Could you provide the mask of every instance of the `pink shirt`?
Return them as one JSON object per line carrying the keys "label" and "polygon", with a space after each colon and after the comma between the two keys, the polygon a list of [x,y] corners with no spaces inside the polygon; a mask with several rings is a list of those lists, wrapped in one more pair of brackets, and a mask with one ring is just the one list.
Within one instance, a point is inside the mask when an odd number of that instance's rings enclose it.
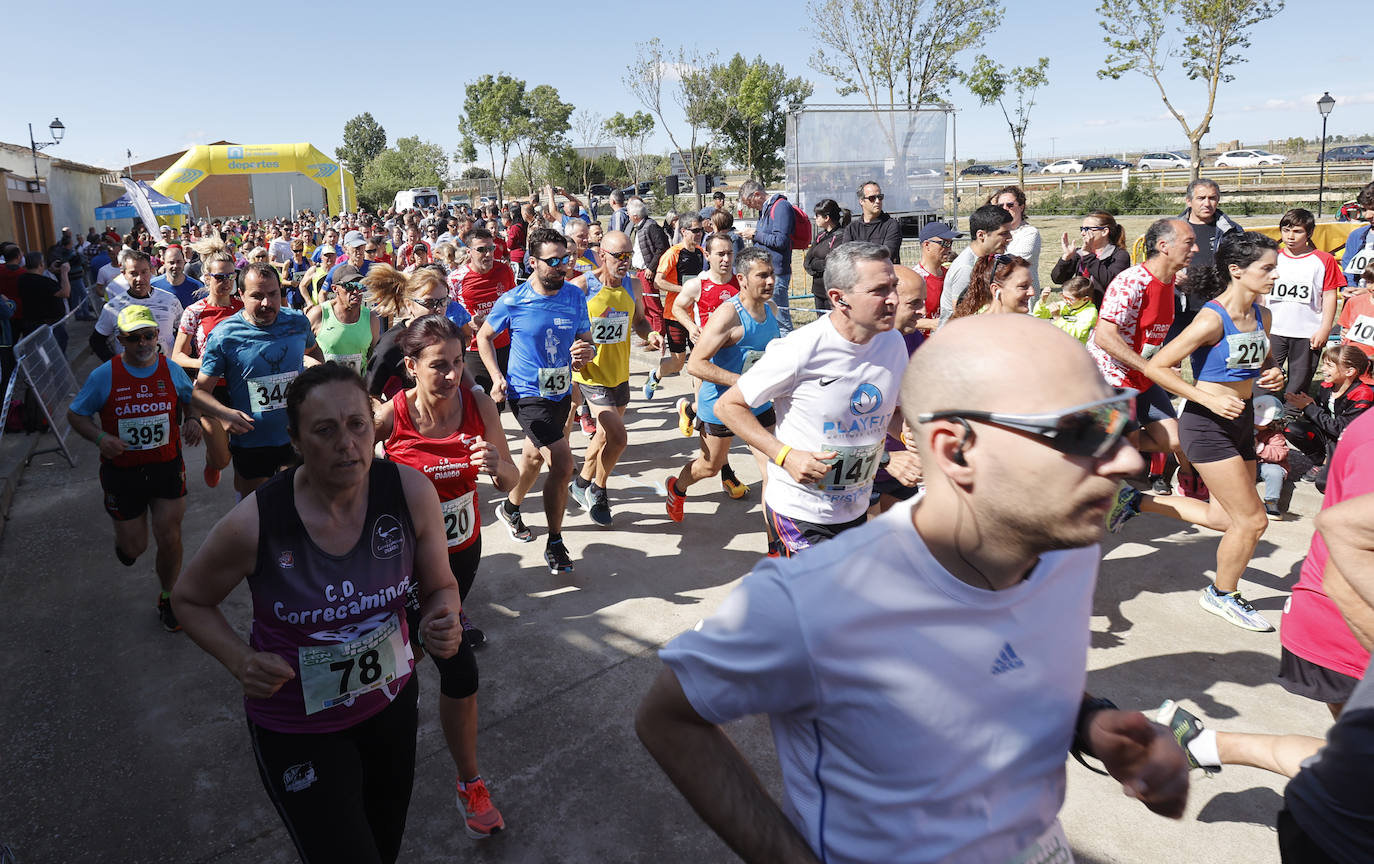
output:
{"label": "pink shirt", "polygon": [[[1280,633],[1282,645],[1293,653],[1317,665],[1356,678],[1361,678],[1370,662],[1370,653],[1362,648],[1352,634],[1336,606],[1323,591],[1323,575],[1328,559],[1327,547],[1320,533],[1316,533],[1282,618]],[[1367,412],[1349,425],[1342,436],[1331,462],[1323,504],[1324,508],[1374,491],[1374,473],[1368,467],[1374,458],[1374,412]]]}

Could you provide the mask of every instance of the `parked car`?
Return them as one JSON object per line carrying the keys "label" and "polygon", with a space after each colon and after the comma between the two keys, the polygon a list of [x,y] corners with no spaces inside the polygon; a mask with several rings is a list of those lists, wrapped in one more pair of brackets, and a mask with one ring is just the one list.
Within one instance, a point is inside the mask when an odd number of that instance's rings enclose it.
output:
{"label": "parked car", "polygon": [[1119,170],[1131,167],[1130,163],[1124,161],[1113,157],[1093,157],[1083,160],[1084,170],[1090,171],[1105,170]]}
{"label": "parked car", "polygon": [[1077,159],[1061,159],[1046,165],[1041,171],[1042,174],[1059,174],[1082,173],[1085,169],[1084,162]]}
{"label": "parked car", "polygon": [[1142,170],[1191,169],[1191,161],[1189,157],[1176,152],[1163,151],[1146,153],[1141,156],[1137,163],[1137,169]]}
{"label": "parked car", "polygon": [[613,190],[611,186],[607,184],[592,184],[589,188],[589,193],[594,196],[598,196],[602,197],[609,196]]}
{"label": "parked car", "polygon": [[1005,169],[984,164],[975,164],[967,167],[960,171],[960,176],[985,175],[1004,175],[1013,173]]}
{"label": "parked car", "polygon": [[[1023,162],[1024,171],[1029,174],[1034,173],[1040,173],[1044,167],[1044,163],[1037,160],[1032,160],[1028,159]],[[1015,161],[1002,166],[1008,173],[1014,174],[1018,170]]]}
{"label": "parked car", "polygon": [[1328,161],[1337,162],[1374,160],[1374,145],[1366,144],[1346,145],[1329,149],[1325,154],[1319,155],[1318,161]]}
{"label": "parked car", "polygon": [[1261,149],[1245,149],[1228,151],[1218,156],[1214,166],[1219,168],[1232,167],[1252,167],[1276,165],[1288,162],[1287,157],[1269,152]]}
{"label": "parked car", "polygon": [[652,185],[650,181],[643,181],[636,185],[628,186],[620,190],[627,198],[636,195],[642,197],[648,194]]}

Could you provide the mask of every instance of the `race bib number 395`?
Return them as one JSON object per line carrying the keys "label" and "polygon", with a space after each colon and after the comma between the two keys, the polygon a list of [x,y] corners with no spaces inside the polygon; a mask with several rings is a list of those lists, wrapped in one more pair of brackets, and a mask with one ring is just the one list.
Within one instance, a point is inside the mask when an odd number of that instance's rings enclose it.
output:
{"label": "race bib number 395", "polygon": [[393,612],[375,628],[353,640],[339,644],[316,644],[298,648],[298,658],[306,715],[350,702],[357,697],[387,685],[409,670],[409,649],[402,635],[399,617]]}
{"label": "race bib number 395", "polygon": [[121,418],[118,422],[118,436],[125,444],[127,449],[138,451],[155,449],[168,443],[170,436],[169,416],[164,413],[152,416],[128,418]]}
{"label": "race bib number 395", "polygon": [[279,374],[249,379],[247,382],[252,413],[261,414],[285,408],[286,392],[289,384],[300,373],[294,372]]}

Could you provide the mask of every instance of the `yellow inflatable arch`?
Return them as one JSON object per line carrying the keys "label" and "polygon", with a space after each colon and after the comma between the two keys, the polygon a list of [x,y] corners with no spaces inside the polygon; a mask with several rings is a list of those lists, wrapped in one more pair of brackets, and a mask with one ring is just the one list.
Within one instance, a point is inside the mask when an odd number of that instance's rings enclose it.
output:
{"label": "yellow inflatable arch", "polygon": [[152,184],[157,191],[177,201],[183,201],[188,193],[208,176],[298,172],[325,188],[329,212],[338,215],[345,207],[356,210],[358,203],[353,175],[309,143],[258,145],[193,145],[185,154],[162,173]]}

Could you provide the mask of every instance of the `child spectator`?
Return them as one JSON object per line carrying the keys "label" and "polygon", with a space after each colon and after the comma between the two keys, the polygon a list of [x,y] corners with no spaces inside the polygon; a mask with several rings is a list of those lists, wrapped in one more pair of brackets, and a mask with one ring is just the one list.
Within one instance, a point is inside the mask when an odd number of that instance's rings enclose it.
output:
{"label": "child spectator", "polygon": [[1306,393],[1292,393],[1284,395],[1288,405],[1301,411],[1301,415],[1289,421],[1286,431],[1287,439],[1311,460],[1314,467],[1302,478],[1316,483],[1318,490],[1325,492],[1327,462],[1345,428],[1374,404],[1374,389],[1362,380],[1370,369],[1370,360],[1357,346],[1348,344],[1327,347],[1322,354],[1321,367],[1323,381],[1316,401]]}
{"label": "child spectator", "polygon": [[1369,289],[1374,286],[1374,265],[1370,265],[1363,273],[1356,286],[1345,293],[1346,298],[1337,322],[1340,328],[1342,343],[1353,344],[1368,356],[1374,359],[1374,294]]}
{"label": "child spectator", "polygon": [[1289,451],[1283,420],[1283,406],[1276,396],[1264,395],[1255,397],[1253,403],[1256,444],[1260,476],[1264,484],[1263,499],[1266,512],[1270,519],[1278,521],[1283,515],[1279,505],[1284,483],[1289,473],[1288,455]]}
{"label": "child spectator", "polygon": [[1052,289],[1048,285],[1043,289],[1032,311],[1034,317],[1050,320],[1055,325],[1085,344],[1098,321],[1098,309],[1092,302],[1092,281],[1083,275],[1075,275],[1062,285],[1063,302],[1053,304],[1047,303]]}

